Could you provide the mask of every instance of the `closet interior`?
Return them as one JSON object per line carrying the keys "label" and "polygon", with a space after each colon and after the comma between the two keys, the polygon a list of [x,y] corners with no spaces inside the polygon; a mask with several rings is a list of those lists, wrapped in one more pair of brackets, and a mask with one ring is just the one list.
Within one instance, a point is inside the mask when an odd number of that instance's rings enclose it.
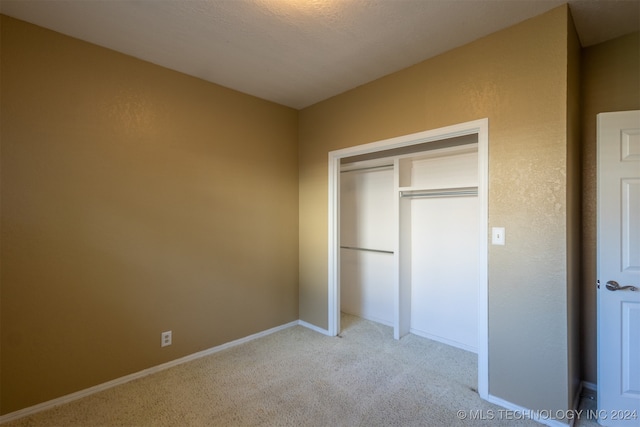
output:
{"label": "closet interior", "polygon": [[475,352],[478,348],[478,278],[480,221],[478,195],[478,144],[477,133],[408,147],[341,159],[339,212],[340,266],[340,311],[394,327],[395,339],[411,333]]}

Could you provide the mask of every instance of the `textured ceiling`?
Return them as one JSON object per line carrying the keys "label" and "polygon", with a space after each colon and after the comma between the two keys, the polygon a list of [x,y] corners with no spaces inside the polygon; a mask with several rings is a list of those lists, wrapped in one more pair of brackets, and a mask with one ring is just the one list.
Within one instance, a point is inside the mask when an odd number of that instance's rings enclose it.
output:
{"label": "textured ceiling", "polygon": [[[295,108],[305,107],[542,13],[566,2],[562,0],[90,0],[0,0],[1,13],[243,92]],[[581,43],[587,46],[638,30],[640,26],[640,0],[569,0]]]}

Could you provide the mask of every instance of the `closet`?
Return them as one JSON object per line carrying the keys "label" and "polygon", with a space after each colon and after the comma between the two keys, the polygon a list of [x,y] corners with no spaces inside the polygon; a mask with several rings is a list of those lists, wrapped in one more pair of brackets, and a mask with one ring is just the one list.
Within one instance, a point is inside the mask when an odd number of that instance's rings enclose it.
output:
{"label": "closet", "polygon": [[475,134],[473,138],[412,147],[410,152],[387,152],[367,157],[346,158],[342,160],[340,178],[340,288],[341,311],[392,326],[396,339],[411,333],[476,352],[478,348],[478,267],[479,261],[478,146]]}
{"label": "closet", "polygon": [[394,254],[395,250],[394,209],[394,172],[393,163],[368,162],[364,164],[352,164],[341,172],[340,207],[341,211],[340,242],[341,282],[341,308],[343,312],[391,326],[394,324],[394,312],[392,303],[394,299]]}

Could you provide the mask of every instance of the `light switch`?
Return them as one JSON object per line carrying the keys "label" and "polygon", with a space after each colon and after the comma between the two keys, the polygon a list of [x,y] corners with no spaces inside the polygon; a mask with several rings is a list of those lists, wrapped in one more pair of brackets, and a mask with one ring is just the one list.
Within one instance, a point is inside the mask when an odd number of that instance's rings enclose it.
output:
{"label": "light switch", "polygon": [[495,245],[505,245],[505,228],[503,227],[493,227],[492,230],[492,244]]}

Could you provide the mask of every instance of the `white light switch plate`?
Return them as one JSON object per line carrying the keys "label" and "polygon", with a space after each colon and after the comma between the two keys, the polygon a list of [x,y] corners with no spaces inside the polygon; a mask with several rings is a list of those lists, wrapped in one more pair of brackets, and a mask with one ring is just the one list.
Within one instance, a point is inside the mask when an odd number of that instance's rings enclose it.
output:
{"label": "white light switch plate", "polygon": [[503,227],[493,227],[492,230],[492,244],[495,245],[505,245],[505,228]]}

